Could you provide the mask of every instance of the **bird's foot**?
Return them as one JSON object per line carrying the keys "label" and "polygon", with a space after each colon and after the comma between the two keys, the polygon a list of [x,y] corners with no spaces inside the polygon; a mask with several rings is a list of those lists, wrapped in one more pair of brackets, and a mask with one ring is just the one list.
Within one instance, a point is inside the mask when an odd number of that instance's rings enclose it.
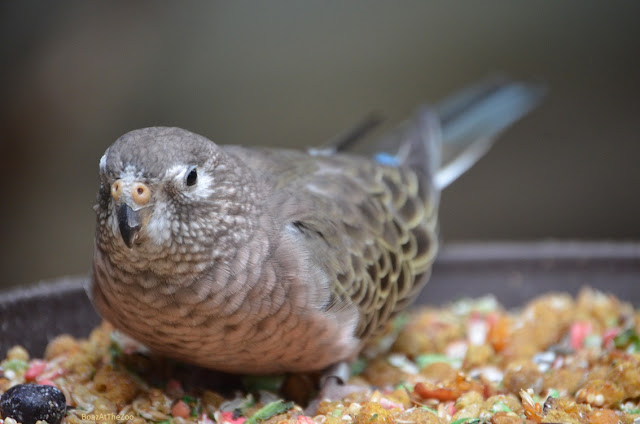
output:
{"label": "bird's foot", "polygon": [[325,370],[320,378],[320,389],[316,396],[305,409],[305,414],[311,416],[315,415],[319,405],[322,401],[334,401],[342,399],[353,393],[367,390],[370,388],[366,386],[346,383],[349,379],[351,372],[349,363],[345,362],[340,362],[331,366]]}

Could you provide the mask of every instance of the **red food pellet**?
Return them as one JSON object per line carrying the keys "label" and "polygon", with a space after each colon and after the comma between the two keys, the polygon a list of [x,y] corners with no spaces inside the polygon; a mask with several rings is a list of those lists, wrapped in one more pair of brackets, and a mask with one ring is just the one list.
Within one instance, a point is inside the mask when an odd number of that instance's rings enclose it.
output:
{"label": "red food pellet", "polygon": [[298,424],[315,424],[315,422],[310,417],[302,415],[301,415],[297,417],[296,422]]}
{"label": "red food pellet", "polygon": [[171,415],[174,417],[188,418],[190,414],[190,408],[184,401],[180,400],[174,404],[171,410]]}
{"label": "red food pellet", "polygon": [[233,417],[233,412],[231,411],[223,411],[225,412],[220,412],[223,422],[227,423],[236,424],[243,424],[246,419],[245,417],[239,417],[235,419]]}
{"label": "red food pellet", "polygon": [[25,373],[25,380],[33,380],[42,373],[45,369],[47,365],[47,361],[37,360],[33,360]]}
{"label": "red food pellet", "polygon": [[592,326],[590,322],[574,322],[570,329],[570,344],[573,349],[578,350],[582,348],[584,343],[585,338],[590,334],[592,330]]}

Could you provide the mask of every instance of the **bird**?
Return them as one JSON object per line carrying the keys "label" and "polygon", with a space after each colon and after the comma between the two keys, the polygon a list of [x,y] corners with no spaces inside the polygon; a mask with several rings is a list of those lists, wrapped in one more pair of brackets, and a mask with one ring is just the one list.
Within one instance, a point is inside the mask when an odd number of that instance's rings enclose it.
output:
{"label": "bird", "polygon": [[482,81],[432,106],[422,106],[396,128],[369,143],[375,154],[358,156],[350,149],[378,120],[370,117],[350,132],[313,149],[299,150],[217,144],[198,134],[176,127],[150,127],[127,132],[108,147],[99,162],[100,187],[97,194],[95,243],[88,294],[99,314],[116,328],[161,355],[214,370],[245,374],[263,374],[316,372],[354,359],[373,336],[398,313],[408,308],[428,280],[439,246],[438,215],[439,193],[485,153],[498,134],[533,109],[545,92],[539,84],[500,77]]}

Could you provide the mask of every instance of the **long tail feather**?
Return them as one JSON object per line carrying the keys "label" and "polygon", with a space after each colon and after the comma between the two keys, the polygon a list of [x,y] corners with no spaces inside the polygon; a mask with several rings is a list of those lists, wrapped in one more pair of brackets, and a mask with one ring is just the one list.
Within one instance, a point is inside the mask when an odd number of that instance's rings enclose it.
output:
{"label": "long tail feather", "polygon": [[440,118],[442,129],[443,143],[440,168],[435,176],[435,185],[441,189],[447,186],[472,166],[491,146],[499,134],[538,105],[545,92],[545,88],[540,84],[509,81],[504,78],[493,78],[453,95],[435,106]]}
{"label": "long tail feather", "polygon": [[[367,151],[376,151],[375,158],[379,163],[391,166],[402,164],[423,168],[433,177],[435,186],[439,189],[445,188],[477,162],[489,149],[499,134],[529,112],[539,104],[546,91],[542,84],[513,81],[505,77],[492,77],[456,93],[431,108],[422,106],[411,118],[397,126],[394,130],[372,141],[367,141]],[[331,155],[349,150],[357,143],[365,139],[382,121],[382,116],[374,111],[355,125],[317,148],[309,149],[309,153],[317,155]],[[419,160],[429,161],[420,166]]]}

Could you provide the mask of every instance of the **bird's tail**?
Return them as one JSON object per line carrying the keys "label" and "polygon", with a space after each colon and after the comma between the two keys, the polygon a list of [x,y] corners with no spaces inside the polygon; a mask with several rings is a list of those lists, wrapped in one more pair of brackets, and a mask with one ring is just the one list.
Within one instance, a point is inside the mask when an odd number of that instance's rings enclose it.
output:
{"label": "bird's tail", "polygon": [[490,79],[454,94],[435,106],[440,122],[443,140],[442,145],[440,166],[435,176],[435,185],[441,189],[447,186],[472,166],[481,157],[487,152],[499,134],[537,106],[544,95],[546,89],[540,84],[511,81],[502,77]]}
{"label": "bird's tail", "polygon": [[[432,107],[421,106],[412,118],[402,123],[394,130],[369,144],[367,149],[379,152],[375,156],[376,160],[383,164],[393,166],[402,164],[421,169],[432,178],[436,187],[441,189],[447,186],[467,170],[481,157],[485,154],[500,133],[534,108],[544,96],[545,88],[540,84],[512,81],[504,77],[493,77],[458,92]],[[328,155],[347,150],[359,141],[381,122],[380,114],[373,113],[349,130],[331,140],[318,149],[313,149],[311,153]]]}

